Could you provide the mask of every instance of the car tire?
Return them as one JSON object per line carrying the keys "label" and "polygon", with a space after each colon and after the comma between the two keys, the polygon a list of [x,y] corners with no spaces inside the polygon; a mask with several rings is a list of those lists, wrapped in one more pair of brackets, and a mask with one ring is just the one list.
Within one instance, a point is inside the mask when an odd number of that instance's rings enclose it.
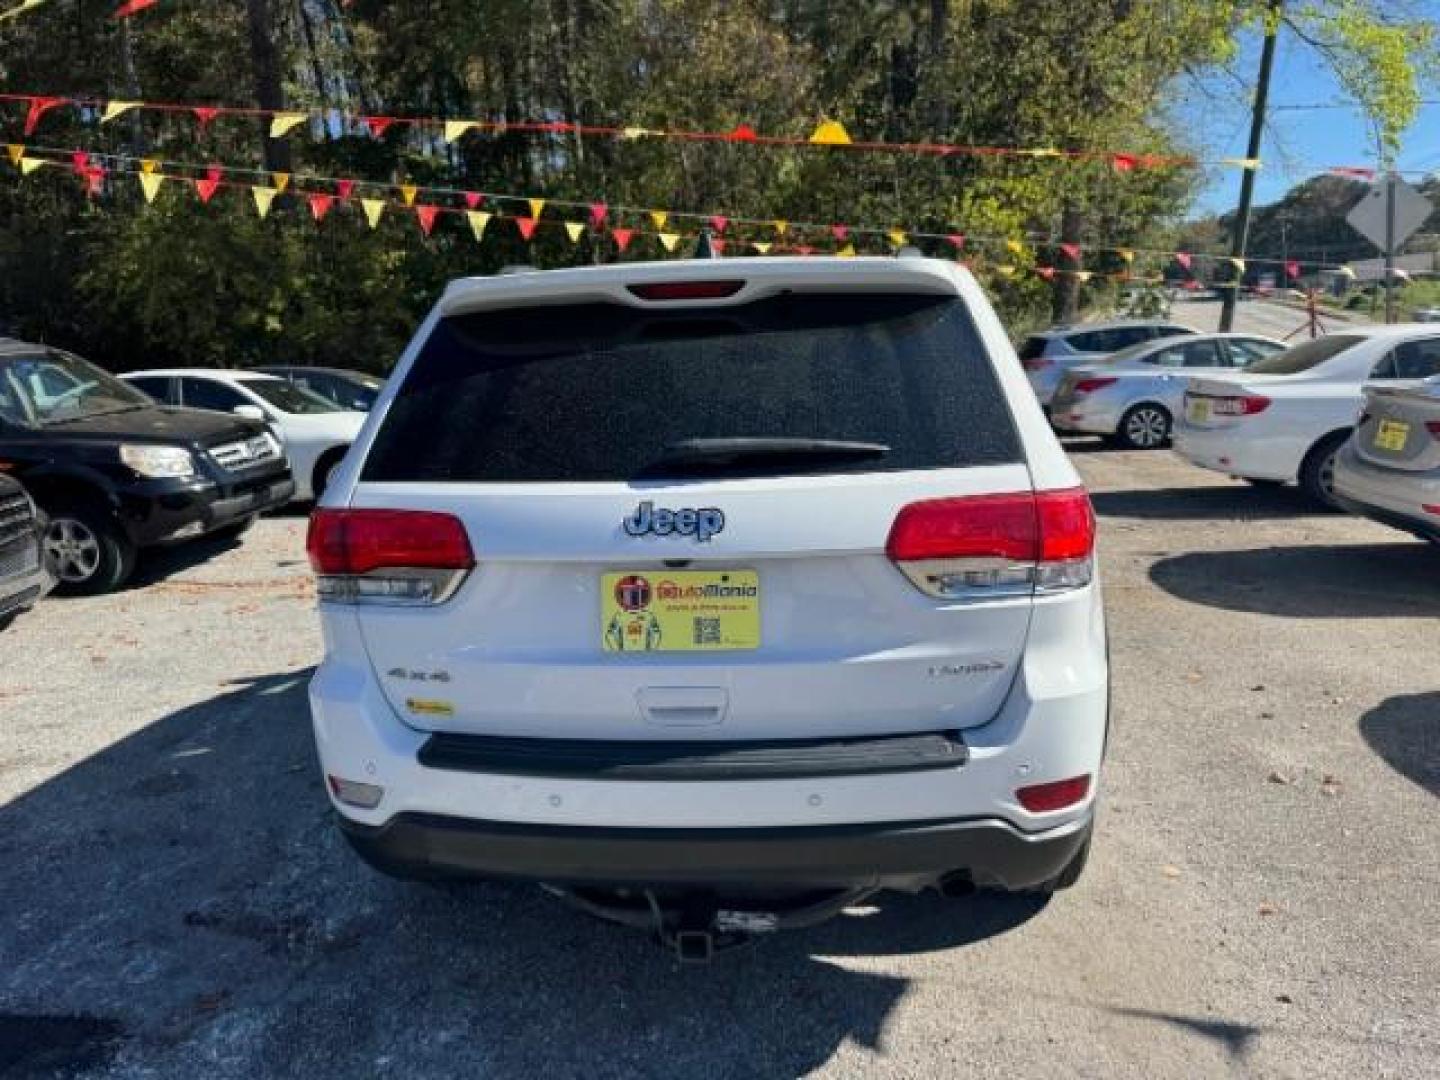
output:
{"label": "car tire", "polygon": [[318,459],[312,476],[312,493],[314,501],[319,502],[333,477],[335,471],[343,460],[349,447],[337,447],[327,451]]}
{"label": "car tire", "polygon": [[1349,438],[1350,431],[1332,433],[1318,441],[1307,454],[1301,465],[1299,472],[1300,487],[1311,499],[1327,509],[1338,512],[1342,509],[1335,499],[1333,490],[1335,458],[1339,450]]}
{"label": "car tire", "polygon": [[1153,403],[1143,402],[1132,407],[1122,416],[1115,434],[1115,441],[1124,448],[1134,450],[1146,450],[1163,448],[1170,440],[1172,425],[1172,416],[1164,407]]}
{"label": "car tire", "polygon": [[92,503],[78,502],[47,507],[49,521],[43,539],[46,555],[54,569],[56,577],[55,592],[62,595],[96,595],[114,591],[122,587],[132,574],[137,560],[137,549],[122,532],[111,513]]}
{"label": "car tire", "polygon": [[1241,477],[1240,479],[1251,486],[1262,489],[1278,489],[1284,486],[1284,481],[1266,478],[1261,478]]}

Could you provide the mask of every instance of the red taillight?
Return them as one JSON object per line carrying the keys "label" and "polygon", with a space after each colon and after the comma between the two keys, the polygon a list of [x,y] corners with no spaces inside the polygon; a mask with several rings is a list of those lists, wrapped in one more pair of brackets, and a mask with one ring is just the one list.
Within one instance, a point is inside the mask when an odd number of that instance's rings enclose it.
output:
{"label": "red taillight", "polygon": [[323,509],[313,512],[307,537],[307,551],[313,569],[320,575],[364,575],[380,569],[470,570],[476,563],[463,524],[454,515],[424,511]]}
{"label": "red taillight", "polygon": [[887,543],[887,555],[896,562],[936,559],[979,557],[996,557],[1019,561],[1035,561],[1038,556],[1038,526],[1034,495],[1027,493],[928,500],[903,507],[893,524]]}
{"label": "red taillight", "polygon": [[1083,394],[1095,391],[1111,385],[1119,381],[1114,377],[1093,377],[1082,379],[1076,382],[1073,389],[1075,394]]}
{"label": "red taillight", "polygon": [[1425,421],[1425,428],[1432,438],[1440,440],[1440,421]]}
{"label": "red taillight", "polygon": [[1257,414],[1266,410],[1271,403],[1271,399],[1258,395],[1246,395],[1242,396],[1216,397],[1210,399],[1212,412],[1216,415],[1227,416],[1245,416]]}
{"label": "red taillight", "polygon": [[746,284],[741,280],[718,280],[712,281],[669,282],[628,285],[626,289],[638,298],[649,301],[675,301],[724,298],[736,295]]}
{"label": "red taillight", "polygon": [[1016,798],[1029,813],[1043,813],[1063,809],[1083,801],[1089,793],[1091,777],[1086,774],[1062,780],[1027,786],[1016,790]]}
{"label": "red taillight", "polygon": [[1089,557],[1093,553],[1095,537],[1095,520],[1090,501],[1082,487],[1067,490],[1039,492],[1035,497],[1041,538],[1040,562],[1051,562]]}

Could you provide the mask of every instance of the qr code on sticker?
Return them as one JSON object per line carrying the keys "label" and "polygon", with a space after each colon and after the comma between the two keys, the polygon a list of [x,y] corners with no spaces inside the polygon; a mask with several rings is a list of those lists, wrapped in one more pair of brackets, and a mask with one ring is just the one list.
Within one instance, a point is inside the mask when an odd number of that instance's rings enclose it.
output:
{"label": "qr code on sticker", "polygon": [[710,645],[718,645],[721,641],[720,619],[716,617],[694,617],[693,622],[693,644],[697,646]]}

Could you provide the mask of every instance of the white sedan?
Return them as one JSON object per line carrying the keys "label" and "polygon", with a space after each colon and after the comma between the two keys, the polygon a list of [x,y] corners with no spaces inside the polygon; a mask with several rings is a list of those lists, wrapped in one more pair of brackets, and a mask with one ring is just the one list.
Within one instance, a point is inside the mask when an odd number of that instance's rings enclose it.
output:
{"label": "white sedan", "polygon": [[1188,375],[1222,374],[1246,367],[1287,347],[1282,341],[1252,335],[1212,333],[1144,342],[1121,351],[1107,359],[1075,368],[1063,375],[1051,404],[1051,423],[1058,431],[1107,435],[1129,449],[1153,449],[1164,445],[1170,438],[1174,418],[1181,408]]}
{"label": "white sedan", "polygon": [[343,409],[319,395],[272,375],[248,371],[221,369],[166,369],[131,372],[121,377],[159,401],[178,406],[226,412],[266,421],[281,439],[289,459],[296,486],[295,501],[318,499],[359,433],[367,413]]}
{"label": "white sedan", "polygon": [[[1345,509],[1440,544],[1440,376],[1414,386],[1367,385],[1365,404],[1355,433],[1336,459],[1334,492]],[[1416,345],[1430,349],[1440,367],[1440,337]]]}
{"label": "white sedan", "polygon": [[1191,379],[1185,395],[1182,415],[1177,421],[1174,434],[1175,452],[1195,465],[1258,483],[1298,483],[1312,498],[1331,508],[1338,507],[1334,494],[1335,457],[1354,429],[1362,402],[1362,386],[1370,379],[1378,385],[1409,385],[1440,372],[1440,350],[1433,347],[1440,329],[1420,324],[1355,327],[1307,342],[1254,364],[1242,373]]}

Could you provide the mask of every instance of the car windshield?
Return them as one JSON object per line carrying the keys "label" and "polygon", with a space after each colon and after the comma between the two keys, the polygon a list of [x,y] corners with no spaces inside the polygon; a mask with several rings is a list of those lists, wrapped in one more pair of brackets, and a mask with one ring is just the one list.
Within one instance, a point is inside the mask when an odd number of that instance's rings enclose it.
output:
{"label": "car windshield", "polygon": [[150,398],[80,358],[54,350],[0,357],[0,419],[27,427],[42,427],[144,408],[154,404]]}
{"label": "car windshield", "polygon": [[1257,361],[1246,368],[1247,374],[1263,374],[1286,375],[1302,373],[1319,365],[1365,339],[1355,335],[1331,335],[1309,341]]}
{"label": "car windshield", "polygon": [[291,414],[315,414],[342,411],[340,407],[323,396],[280,379],[246,379],[242,384],[246,389],[260,397],[279,411]]}

